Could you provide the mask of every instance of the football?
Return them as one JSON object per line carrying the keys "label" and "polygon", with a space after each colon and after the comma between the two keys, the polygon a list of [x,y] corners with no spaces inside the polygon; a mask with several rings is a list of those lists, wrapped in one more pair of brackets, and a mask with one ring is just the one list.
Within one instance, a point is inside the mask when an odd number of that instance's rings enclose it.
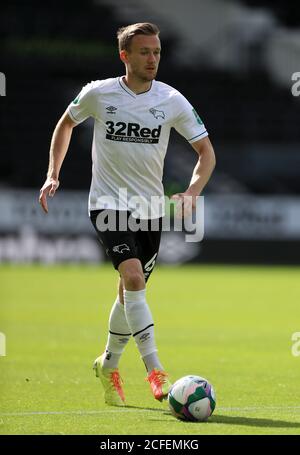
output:
{"label": "football", "polygon": [[181,378],[174,383],[168,394],[168,402],[171,412],[176,418],[187,421],[206,421],[210,417],[214,410],[216,405],[216,399],[214,390],[211,384],[203,377],[193,375],[189,375]]}

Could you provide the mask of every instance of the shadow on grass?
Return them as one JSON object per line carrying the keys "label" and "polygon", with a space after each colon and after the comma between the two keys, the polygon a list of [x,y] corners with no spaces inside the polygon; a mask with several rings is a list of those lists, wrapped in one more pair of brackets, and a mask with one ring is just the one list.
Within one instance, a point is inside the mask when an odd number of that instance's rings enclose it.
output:
{"label": "shadow on grass", "polygon": [[213,415],[209,420],[210,423],[226,424],[231,425],[239,425],[260,427],[283,428],[300,428],[300,423],[278,420],[259,418],[232,416],[217,415]]}
{"label": "shadow on grass", "polygon": [[[280,420],[267,419],[263,418],[244,417],[236,416],[214,415],[206,422],[201,422],[207,424],[215,424],[236,425],[240,425],[254,427],[286,428],[300,428],[300,423]],[[172,414],[164,409],[158,408],[149,408],[141,406],[126,405],[126,408],[137,409],[148,411],[155,411],[161,413],[166,416],[172,416]],[[189,425],[194,424],[199,424],[199,422],[193,422],[179,421],[183,424]]]}

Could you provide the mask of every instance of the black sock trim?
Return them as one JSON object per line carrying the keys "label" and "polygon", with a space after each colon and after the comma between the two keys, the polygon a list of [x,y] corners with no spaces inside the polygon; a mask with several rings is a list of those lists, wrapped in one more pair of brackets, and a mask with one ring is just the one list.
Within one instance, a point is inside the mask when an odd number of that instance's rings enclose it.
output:
{"label": "black sock trim", "polygon": [[127,334],[124,334],[113,332],[109,330],[109,333],[114,335],[123,336],[131,336],[131,333]]}
{"label": "black sock trim", "polygon": [[134,334],[133,333],[133,337],[134,337],[150,327],[154,326],[153,322],[152,324],[149,325],[143,329],[139,331]]}

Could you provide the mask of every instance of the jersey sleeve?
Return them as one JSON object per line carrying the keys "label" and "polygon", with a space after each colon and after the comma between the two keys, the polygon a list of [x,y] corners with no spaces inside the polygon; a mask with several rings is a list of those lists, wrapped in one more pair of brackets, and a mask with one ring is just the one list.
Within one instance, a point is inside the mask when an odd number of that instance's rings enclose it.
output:
{"label": "jersey sleeve", "polygon": [[204,124],[197,112],[185,97],[178,92],[174,101],[175,116],[173,126],[179,134],[180,134],[190,143],[195,142],[209,135]]}
{"label": "jersey sleeve", "polygon": [[67,109],[68,114],[74,122],[78,124],[90,117],[96,117],[96,101],[95,82],[93,81],[84,86],[80,92],[77,96],[69,105]]}

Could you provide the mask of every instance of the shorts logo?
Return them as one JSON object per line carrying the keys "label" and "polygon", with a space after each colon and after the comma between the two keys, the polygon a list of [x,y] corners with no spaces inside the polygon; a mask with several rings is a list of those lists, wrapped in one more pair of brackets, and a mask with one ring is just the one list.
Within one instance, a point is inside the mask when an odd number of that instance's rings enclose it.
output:
{"label": "shorts logo", "polygon": [[149,109],[149,111],[156,119],[161,118],[161,119],[165,119],[165,114],[162,110],[158,110],[154,108],[150,108],[152,109]]}
{"label": "shorts logo", "polygon": [[114,246],[113,248],[113,252],[122,253],[124,252],[122,251],[130,251],[130,249],[128,245],[126,244],[122,244],[120,245]]}
{"label": "shorts logo", "polygon": [[141,127],[141,125],[137,123],[127,123],[120,121],[119,122],[107,121],[106,124],[106,139],[113,141],[124,142],[129,142],[151,144],[160,142],[159,141],[162,126],[160,125],[156,128],[152,129],[145,127]]}

